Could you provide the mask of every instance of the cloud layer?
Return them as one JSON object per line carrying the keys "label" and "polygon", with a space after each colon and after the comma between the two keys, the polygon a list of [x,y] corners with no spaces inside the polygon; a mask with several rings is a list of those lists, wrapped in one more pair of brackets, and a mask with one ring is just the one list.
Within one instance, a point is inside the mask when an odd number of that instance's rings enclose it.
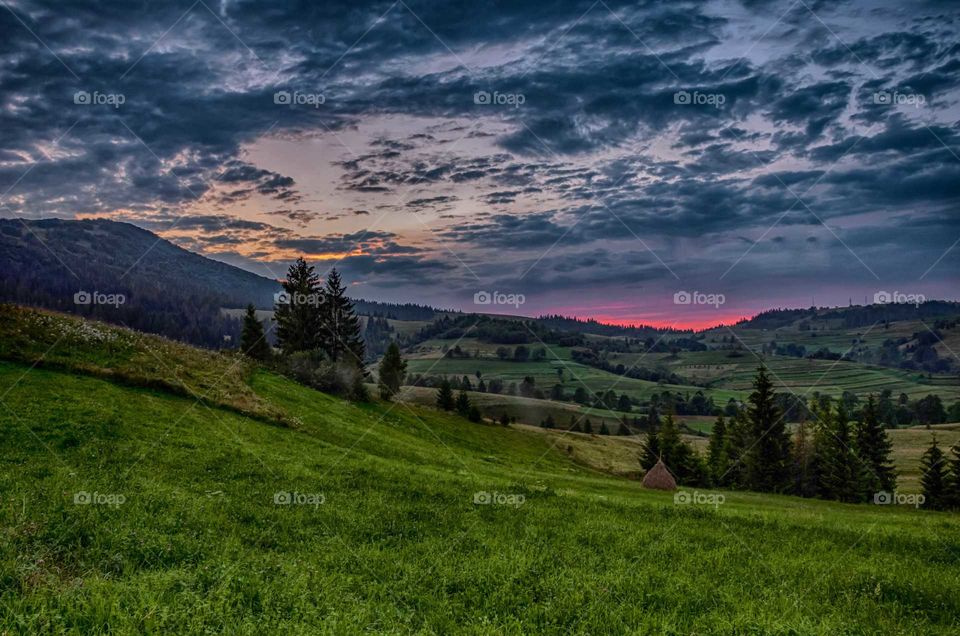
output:
{"label": "cloud layer", "polygon": [[887,287],[956,298],[960,230],[960,51],[957,6],[947,2],[649,2],[563,1],[485,5],[455,2],[256,3],[240,1],[182,3],[18,2],[0,12],[0,214],[27,218],[97,216],[131,221],[198,251],[277,276],[298,252],[343,269],[365,297],[467,306],[478,289],[513,291],[528,297],[527,313],[558,310],[621,320],[708,322],[710,309],[671,305],[674,291],[723,292],[730,303],[723,318],[777,305],[856,301]]}

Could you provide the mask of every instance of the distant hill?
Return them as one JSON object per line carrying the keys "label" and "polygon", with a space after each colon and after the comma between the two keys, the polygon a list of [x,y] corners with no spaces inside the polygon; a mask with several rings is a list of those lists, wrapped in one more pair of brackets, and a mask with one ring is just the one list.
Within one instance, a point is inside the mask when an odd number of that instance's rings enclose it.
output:
{"label": "distant hill", "polygon": [[227,335],[235,339],[239,334],[239,323],[234,317],[220,315],[220,307],[241,307],[250,302],[262,307],[269,307],[278,283],[238,268],[187,251],[148,231],[129,224],[103,220],[68,221],[51,219],[34,221],[0,220],[0,300],[34,305],[80,314],[205,346],[219,346]]}
{"label": "distant hill", "polygon": [[[226,336],[235,343],[241,326],[236,316],[223,313],[222,308],[241,308],[252,302],[260,309],[272,309],[278,282],[237,267],[193,253],[135,225],[107,220],[38,220],[0,219],[0,301],[31,305],[83,315],[207,347],[223,346]],[[358,313],[402,320],[431,320],[438,313],[434,308],[412,304],[395,304],[357,300]]]}
{"label": "distant hill", "polygon": [[930,300],[919,304],[899,303],[878,304],[831,308],[781,309],[768,310],[737,323],[738,327],[762,329],[776,329],[789,326],[802,326],[803,322],[821,321],[832,323],[832,326],[840,328],[856,328],[889,322],[912,320],[933,320],[960,314],[960,303],[936,300]]}
{"label": "distant hill", "polygon": [[582,333],[613,337],[626,337],[643,338],[656,337],[665,333],[688,334],[692,335],[692,331],[659,328],[647,325],[624,326],[604,323],[599,322],[593,319],[583,319],[567,317],[559,315],[549,315],[536,318],[540,323],[549,328],[567,332]]}

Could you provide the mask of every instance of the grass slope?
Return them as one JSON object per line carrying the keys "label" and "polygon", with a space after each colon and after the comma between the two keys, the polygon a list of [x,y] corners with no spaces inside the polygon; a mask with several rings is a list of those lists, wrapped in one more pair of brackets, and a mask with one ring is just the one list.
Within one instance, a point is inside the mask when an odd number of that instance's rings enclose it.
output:
{"label": "grass slope", "polygon": [[[30,368],[20,361],[0,363],[0,528],[0,630],[15,633],[451,633],[498,634],[543,633],[956,633],[960,626],[960,516],[896,506],[854,506],[730,492],[721,506],[675,505],[671,494],[643,490],[637,483],[596,473],[553,448],[554,440],[538,432],[473,424],[414,405],[353,405],[257,370],[245,377],[248,388],[261,402],[284,412],[297,425],[282,428],[159,386],[143,387],[59,368]],[[477,505],[473,498],[479,491],[524,496],[521,505]],[[119,506],[74,504],[78,491],[125,496]],[[321,505],[275,505],[275,493],[323,494]],[[201,362],[174,348],[166,351],[165,366],[185,369]]]}

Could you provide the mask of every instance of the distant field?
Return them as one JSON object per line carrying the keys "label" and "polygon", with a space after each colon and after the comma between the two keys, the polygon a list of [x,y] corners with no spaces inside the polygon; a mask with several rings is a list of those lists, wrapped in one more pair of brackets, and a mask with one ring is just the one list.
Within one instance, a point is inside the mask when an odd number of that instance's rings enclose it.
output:
{"label": "distant field", "polygon": [[[661,365],[686,378],[709,383],[710,390],[723,389],[742,394],[749,391],[761,359],[770,371],[773,381],[778,387],[803,395],[815,392],[837,396],[848,390],[859,395],[876,394],[888,388],[895,396],[905,392],[912,400],[935,392],[949,404],[960,398],[960,380],[955,376],[928,376],[928,374],[844,361],[817,360],[782,356],[765,356],[742,352],[736,357],[731,357],[730,351],[718,351],[682,352],[675,356],[668,354],[650,354],[645,358],[648,364]],[[612,354],[609,359],[615,363],[621,363],[628,367],[636,362],[643,354]]]}
{"label": "distant field", "polygon": [[[572,418],[576,422],[580,422],[581,418],[589,419],[595,431],[599,431],[601,425],[605,424],[611,433],[615,433],[621,421],[628,425],[638,413],[625,413],[586,407],[571,403],[471,391],[467,396],[480,407],[485,417],[496,420],[505,413],[520,423],[537,426],[548,416],[552,416],[558,428],[568,429]],[[432,388],[404,386],[399,395],[399,399],[408,402],[431,407],[435,405],[437,390]]]}
{"label": "distant field", "polygon": [[722,337],[732,338],[752,348],[757,348],[774,341],[780,344],[793,343],[804,345],[811,352],[824,347],[839,353],[847,353],[854,345],[854,341],[872,347],[881,345],[885,340],[903,337],[909,337],[914,333],[924,331],[926,327],[919,321],[893,322],[887,330],[881,324],[854,329],[834,328],[815,330],[801,330],[789,327],[771,330],[736,327],[716,329],[707,332],[706,343],[710,346],[722,344]]}
{"label": "distant field", "polygon": [[[858,347],[879,348],[887,339],[911,338],[914,334],[925,333],[934,328],[935,321],[905,320],[889,323],[888,327],[881,323],[852,329],[830,324],[823,321],[814,321],[816,328],[811,330],[799,330],[795,325],[771,330],[740,327],[720,328],[705,332],[705,344],[711,347],[723,347],[725,338],[757,350],[765,344],[773,342],[780,344],[794,343],[804,346],[809,353],[825,347],[834,352],[844,354],[851,352],[855,355]],[[942,342],[935,345],[940,357],[957,357],[960,353],[960,328],[941,330]]]}
{"label": "distant field", "polygon": [[573,362],[569,348],[556,346],[547,347],[547,357],[540,361],[516,362],[499,360],[494,355],[497,346],[464,339],[459,344],[464,352],[480,351],[481,358],[444,358],[441,345],[452,345],[453,341],[431,341],[412,350],[407,371],[412,374],[421,373],[436,376],[469,376],[472,382],[476,383],[476,372],[480,371],[486,381],[497,377],[507,383],[520,382],[527,376],[534,377],[537,386],[547,393],[554,384],[561,383],[570,396],[580,386],[594,393],[612,390],[619,394],[623,393],[642,401],[648,400],[653,394],[668,390],[691,394],[700,390],[721,404],[732,397],[742,399],[746,394],[741,390],[722,388],[703,388],[686,385],[663,384],[620,376],[603,370]]}
{"label": "distant field", "polygon": [[538,387],[547,392],[558,381],[571,396],[579,385],[594,393],[611,389],[619,394],[624,393],[642,402],[648,401],[653,394],[668,390],[690,395],[699,390],[722,406],[731,398],[744,400],[752,389],[752,382],[761,359],[770,371],[775,384],[779,389],[808,397],[814,393],[839,396],[847,390],[863,397],[889,389],[896,397],[903,393],[914,400],[936,392],[947,406],[960,399],[960,380],[955,376],[938,376],[846,361],[832,361],[717,350],[703,352],[608,354],[610,363],[633,367],[666,370],[705,386],[662,384],[629,378],[573,362],[569,347],[547,347],[547,359],[535,362],[500,361],[495,355],[497,345],[466,338],[458,342],[461,350],[470,354],[468,358],[443,358],[444,347],[452,347],[453,341],[433,340],[420,344],[409,353],[408,372],[439,376],[461,377],[466,374],[475,384],[477,370],[486,381],[497,377],[506,383],[522,381],[525,376],[533,376]]}
{"label": "distant field", "polygon": [[908,492],[920,492],[920,458],[930,445],[932,439],[935,435],[940,447],[946,454],[953,445],[960,443],[960,424],[954,424],[934,425],[929,428],[923,427],[915,427],[888,431],[893,444],[893,458],[899,474],[898,481],[898,489]]}

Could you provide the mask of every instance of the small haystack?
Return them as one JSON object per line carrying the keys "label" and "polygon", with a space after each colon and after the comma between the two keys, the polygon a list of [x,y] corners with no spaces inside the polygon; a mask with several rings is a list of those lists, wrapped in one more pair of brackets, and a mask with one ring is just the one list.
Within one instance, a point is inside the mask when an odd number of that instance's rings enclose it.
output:
{"label": "small haystack", "polygon": [[677,490],[677,485],[675,480],[661,459],[650,469],[643,478],[642,485],[646,488],[661,490],[672,491]]}

